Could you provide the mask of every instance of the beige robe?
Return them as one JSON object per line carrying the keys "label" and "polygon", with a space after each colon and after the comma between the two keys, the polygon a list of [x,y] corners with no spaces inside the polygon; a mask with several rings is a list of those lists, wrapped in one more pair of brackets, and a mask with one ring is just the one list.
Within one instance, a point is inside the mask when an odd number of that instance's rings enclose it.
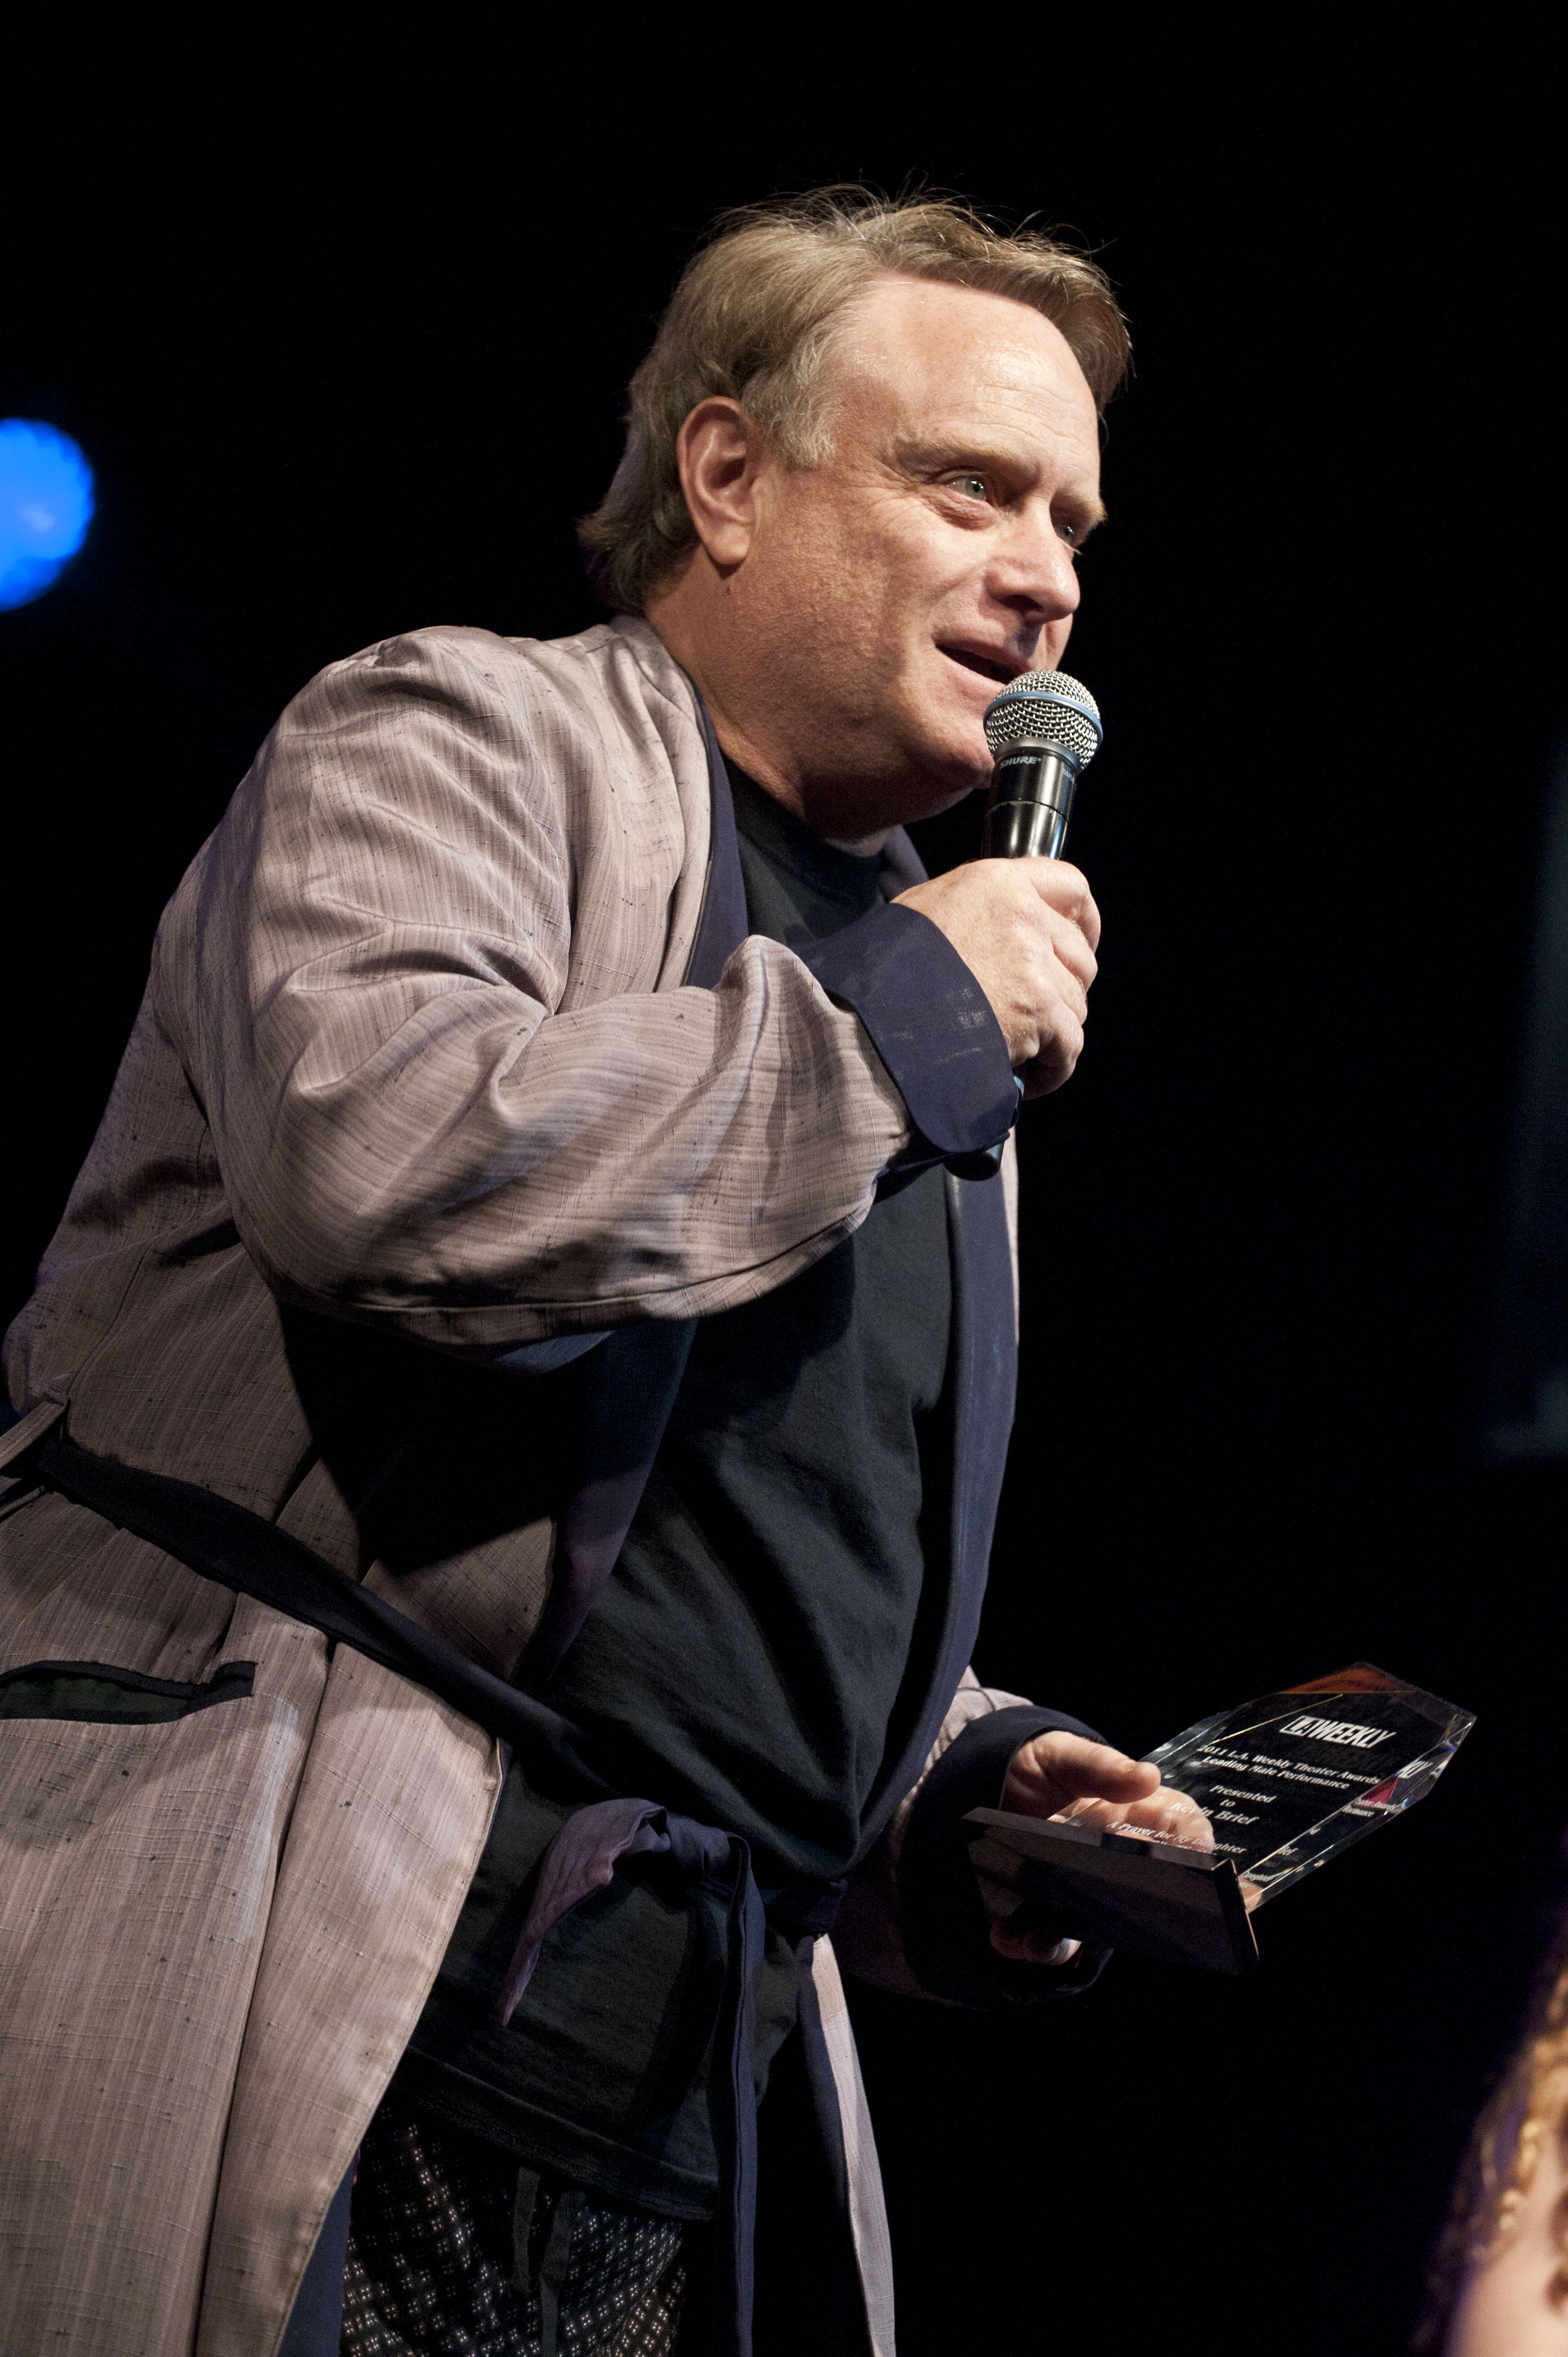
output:
{"label": "beige robe", "polygon": [[[547,645],[449,629],[392,640],[328,669],[290,705],[164,915],[144,1001],[99,1132],[5,1356],[12,1403],[47,1417],[68,1402],[70,1435],[86,1448],[220,1491],[390,1594],[311,1439],[285,1355],[281,1302],[472,1358],[638,1319],[712,1314],[780,1284],[855,1229],[908,1128],[904,1105],[858,1024],[782,946],[747,939],[712,991],[682,986],[708,875],[710,780],[693,691],[645,624],[624,620]],[[256,1663],[253,1697],[157,1726],[0,1720],[0,2350],[22,2357],[273,2357],[327,2208],[423,2007],[488,1831],[501,1771],[492,1739],[448,1706],[303,1625],[222,1589],[57,1495],[13,1495],[0,1504],[0,1664],[90,1662],[199,1682],[228,1660]],[[549,1581],[553,1528],[541,1520],[398,1579],[398,1605],[505,1675],[534,1627]],[[854,2182],[854,2212],[875,2346],[893,2352],[886,2220],[837,1969],[824,1939],[816,1967]],[[899,1986],[885,1845],[854,1910],[857,1967]],[[950,1725],[1014,1700],[965,1683]]]}

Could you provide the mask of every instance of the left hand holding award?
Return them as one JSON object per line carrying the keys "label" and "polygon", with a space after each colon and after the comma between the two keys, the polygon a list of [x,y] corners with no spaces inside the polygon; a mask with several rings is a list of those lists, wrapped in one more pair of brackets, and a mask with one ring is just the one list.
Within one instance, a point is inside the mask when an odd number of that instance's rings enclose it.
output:
{"label": "left hand holding award", "polygon": [[[1156,1765],[1133,1760],[1114,1748],[1057,1729],[1032,1738],[1013,1756],[1004,1787],[1001,1813],[1027,1820],[1064,1822],[1104,1831],[1115,1829],[1197,1849],[1213,1847],[1213,1833],[1204,1813],[1187,1795],[1165,1784]],[[1067,1962],[1080,1943],[1034,1919],[1038,1911],[1021,1905],[1015,1883],[988,1876],[977,1856],[982,1890],[992,1917],[991,1946],[1011,1960],[1055,1964]]]}
{"label": "left hand holding award", "polygon": [[1160,1959],[1239,1975],[1259,1961],[1251,1916],[1263,1903],[1428,1794],[1474,1724],[1474,1715],[1364,1662],[1339,1673],[1265,1695],[1199,1722],[1157,1748],[1143,1763],[1076,1738],[1047,1735],[1022,1748],[1010,1765],[1001,1808],[970,1811],[972,1857],[993,1914],[1013,1906],[991,1936],[1001,1953],[1031,1961],[1062,1963],[1083,1938]]}

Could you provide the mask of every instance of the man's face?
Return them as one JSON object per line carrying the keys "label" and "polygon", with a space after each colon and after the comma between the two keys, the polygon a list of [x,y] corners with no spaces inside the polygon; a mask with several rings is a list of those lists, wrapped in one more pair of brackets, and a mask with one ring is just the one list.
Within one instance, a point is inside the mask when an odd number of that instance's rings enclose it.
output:
{"label": "man's face", "polygon": [[832,454],[819,464],[791,468],[751,442],[748,523],[740,539],[714,538],[692,663],[714,711],[722,742],[822,833],[850,836],[943,808],[991,776],[981,716],[1003,682],[1060,661],[1079,598],[1075,554],[1101,514],[1095,404],[1061,332],[1028,307],[1004,297],[889,274],[874,281],[843,323],[823,386]]}

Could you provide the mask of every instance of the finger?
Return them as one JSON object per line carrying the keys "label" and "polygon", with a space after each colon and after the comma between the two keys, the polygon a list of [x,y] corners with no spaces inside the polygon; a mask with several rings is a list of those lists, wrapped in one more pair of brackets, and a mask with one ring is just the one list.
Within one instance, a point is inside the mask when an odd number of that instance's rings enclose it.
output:
{"label": "finger", "polygon": [[1082,1024],[1074,1019],[1069,1010],[1063,1006],[1053,1031],[1021,1067],[1026,1098],[1051,1093],[1069,1080],[1082,1051],[1084,1038]]}
{"label": "finger", "polygon": [[1162,1786],[1154,1794],[1130,1804],[1097,1799],[1081,1800],[1061,1813],[1065,1819],[1100,1830],[1118,1829],[1205,1851],[1214,1846],[1214,1831],[1207,1816],[1189,1796]]}
{"label": "finger", "polygon": [[1069,861],[1031,858],[1009,863],[1049,907],[1073,920],[1083,933],[1091,951],[1098,951],[1101,930],[1101,917],[1084,874]]}
{"label": "finger", "polygon": [[1146,1798],[1159,1788],[1159,1771],[1148,1763],[1137,1761],[1111,1746],[1062,1730],[1053,1730],[1030,1739],[1014,1755],[1005,1779],[1004,1806],[1038,1814],[1053,1815],[1077,1800],[1099,1798],[1127,1804]]}
{"label": "finger", "polygon": [[1042,908],[1039,912],[1035,940],[1023,947],[1026,975],[1039,999],[1048,1001],[1052,995],[1070,999],[1081,1017],[1087,1015],[1089,995],[1099,967],[1081,932],[1066,919]]}
{"label": "finger", "polygon": [[1012,1930],[1006,1923],[995,1922],[990,1928],[990,1942],[995,1950],[1009,1960],[1058,1966],[1070,1963],[1079,1953],[1081,1943],[1076,1939],[1056,1936],[1047,1930],[1034,1929],[1019,1932]]}
{"label": "finger", "polygon": [[1071,975],[1085,993],[1091,987],[1098,974],[1098,962],[1081,928],[1057,912],[1046,909],[1042,912],[1047,928],[1051,949],[1057,966]]}
{"label": "finger", "polygon": [[1024,1100],[1030,1101],[1053,1093],[1066,1084],[1076,1067],[1076,1057],[1064,1064],[1052,1058],[1036,1057],[1019,1069],[1019,1076],[1024,1082]]}
{"label": "finger", "polygon": [[1134,1823],[1137,1813],[1136,1805],[1091,1797],[1075,1801],[1056,1813],[1060,1821],[1098,1831],[1123,1828],[1130,1830],[1153,1832],[1158,1823],[1145,1824],[1141,1819]]}
{"label": "finger", "polygon": [[1149,1763],[1138,1761],[1112,1747],[1086,1738],[1057,1734],[1039,1738],[1042,1769],[1067,1799],[1101,1799],[1112,1802],[1131,1802],[1147,1797],[1160,1787],[1159,1770]]}
{"label": "finger", "polygon": [[1128,1806],[1118,1814],[1128,1831],[1144,1831],[1184,1846],[1203,1849],[1214,1848],[1214,1829],[1205,1813],[1187,1796],[1163,1789],[1146,1801]]}
{"label": "finger", "polygon": [[1053,992],[1057,1009],[1069,1015],[1080,1034],[1089,1014],[1088,985],[1076,971],[1058,962],[1045,977],[1046,987]]}
{"label": "finger", "polygon": [[1146,1801],[1134,1804],[1132,1813],[1162,1821],[1212,1839],[1212,1827],[1206,1813],[1190,1796],[1163,1786]]}
{"label": "finger", "polygon": [[1056,966],[1064,976],[1070,976],[1075,986],[1086,995],[1098,975],[1098,963],[1079,928],[1054,912],[1046,911],[1050,952]]}
{"label": "finger", "polygon": [[975,1880],[989,1919],[1007,1922],[1019,1911],[1020,1892],[1015,1881],[1002,1881],[983,1870],[980,1860],[987,1855],[987,1841],[983,1839],[974,1845],[971,1854],[975,1869]]}

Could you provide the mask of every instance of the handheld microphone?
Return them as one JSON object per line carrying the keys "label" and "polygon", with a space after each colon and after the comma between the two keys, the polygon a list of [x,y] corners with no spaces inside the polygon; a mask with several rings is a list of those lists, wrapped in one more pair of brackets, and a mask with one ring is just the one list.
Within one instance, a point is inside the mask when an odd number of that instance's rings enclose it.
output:
{"label": "handheld microphone", "polygon": [[[987,707],[983,720],[994,764],[981,845],[981,857],[1041,856],[1058,859],[1064,853],[1078,780],[1101,742],[1102,726],[1097,703],[1083,684],[1064,672],[1049,671],[1024,673],[995,697]],[[961,1178],[986,1178],[999,1173],[1004,1146],[949,1157],[947,1167]]]}
{"label": "handheld microphone", "polygon": [[1102,726],[1096,700],[1079,681],[1059,671],[1028,673],[1014,682],[992,701],[983,716],[986,736],[995,761],[983,837],[981,856],[1063,856],[1078,780],[1101,742]]}

